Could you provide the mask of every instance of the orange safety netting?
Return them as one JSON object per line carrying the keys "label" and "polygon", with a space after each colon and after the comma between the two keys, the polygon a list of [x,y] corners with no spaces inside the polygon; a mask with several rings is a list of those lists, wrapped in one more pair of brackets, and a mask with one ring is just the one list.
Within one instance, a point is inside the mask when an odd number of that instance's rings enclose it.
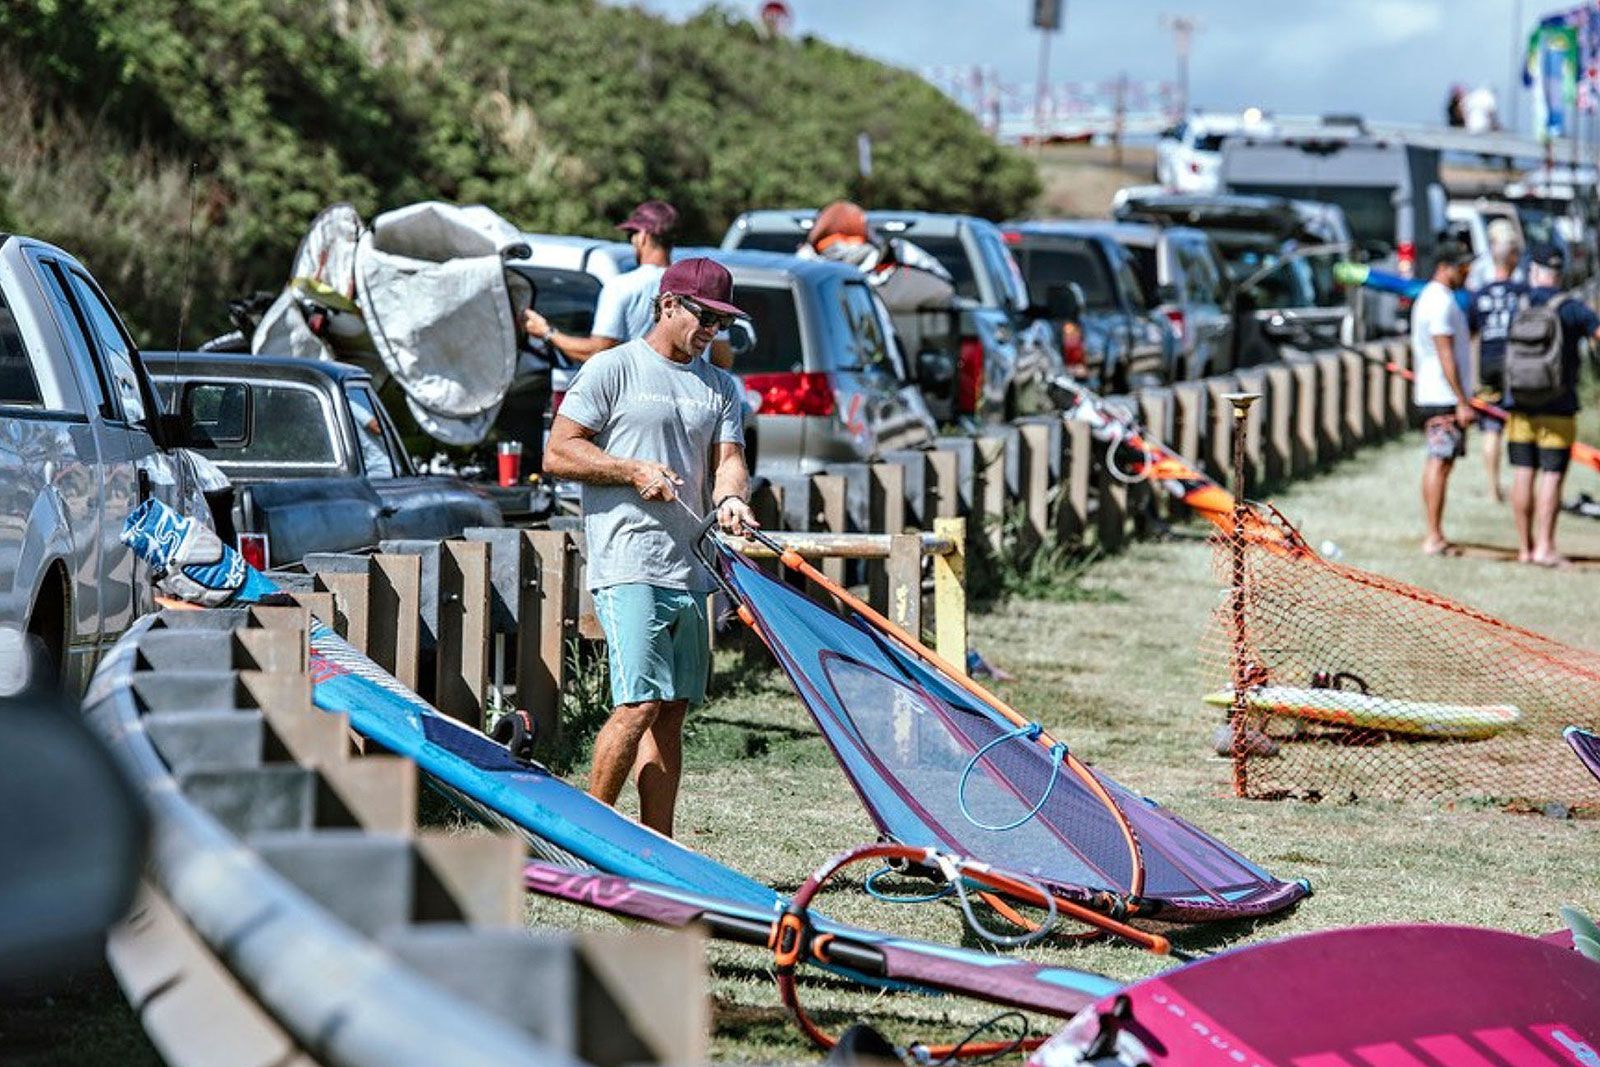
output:
{"label": "orange safety netting", "polygon": [[[1576,812],[1600,815],[1600,789],[1563,742],[1562,729],[1570,723],[1592,728],[1600,721],[1600,654],[1566,645],[1414,586],[1326,559],[1311,549],[1282,516],[1266,507],[1255,512],[1275,533],[1263,538],[1255,522],[1240,525],[1244,534],[1218,533],[1215,566],[1224,589],[1202,644],[1206,680],[1219,722],[1217,749],[1232,759],[1237,794],[1259,798],[1441,800],[1533,809],[1559,805]],[[1233,700],[1236,683],[1247,699]]]}

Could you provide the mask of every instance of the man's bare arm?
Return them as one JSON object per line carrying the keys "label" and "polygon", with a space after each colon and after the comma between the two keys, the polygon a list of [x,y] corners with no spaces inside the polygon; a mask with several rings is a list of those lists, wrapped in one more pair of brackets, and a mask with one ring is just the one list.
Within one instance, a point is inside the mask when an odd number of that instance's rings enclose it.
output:
{"label": "man's bare arm", "polygon": [[759,526],[749,505],[749,474],[743,446],[736,443],[719,443],[717,450],[717,462],[714,478],[712,499],[717,505],[717,517],[722,528],[730,533],[742,534],[746,528],[755,528]]}
{"label": "man's bare arm", "polygon": [[1457,398],[1457,421],[1463,425],[1470,420],[1471,414],[1468,394],[1460,380],[1457,366],[1455,361],[1453,335],[1449,334],[1437,334],[1432,337],[1443,374],[1448,385]]}
{"label": "man's bare arm", "polygon": [[523,323],[524,331],[533,339],[545,341],[574,362],[582,363],[597,354],[620,344],[618,339],[602,336],[581,337],[557,332],[547,318],[531,307],[524,311]]}
{"label": "man's bare arm", "polygon": [[557,414],[553,421],[543,458],[544,471],[550,476],[599,485],[633,486],[644,499],[672,499],[675,494],[672,487],[683,480],[670,467],[656,462],[616,457],[600,448],[594,441],[595,432],[569,418]]}
{"label": "man's bare arm", "polygon": [[719,501],[728,496],[736,496],[747,501],[749,494],[749,474],[743,446],[739,444],[723,442],[717,446],[717,462],[713,485],[713,501]]}
{"label": "man's bare arm", "polygon": [[583,363],[593,356],[617,346],[621,343],[618,339],[602,336],[581,337],[558,332],[549,338],[549,343],[574,362]]}

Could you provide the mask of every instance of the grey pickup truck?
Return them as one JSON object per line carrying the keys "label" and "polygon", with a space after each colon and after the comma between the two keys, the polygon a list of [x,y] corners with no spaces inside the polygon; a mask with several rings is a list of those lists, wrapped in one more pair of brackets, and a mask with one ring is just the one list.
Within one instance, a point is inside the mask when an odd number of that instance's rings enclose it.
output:
{"label": "grey pickup truck", "polygon": [[68,690],[81,691],[100,655],[152,604],[149,578],[119,538],[125,517],[143,500],[154,497],[184,512],[205,514],[194,465],[175,447],[183,444],[181,428],[162,416],[138,351],[116,311],[86,268],[65,251],[29,237],[0,234],[0,632],[0,690],[7,686],[6,670],[21,662],[16,650],[32,645],[39,670],[50,670]]}
{"label": "grey pickup truck", "polygon": [[143,357],[166,409],[178,421],[195,450],[227,474],[233,499],[210,499],[225,541],[235,533],[265,535],[249,541],[247,559],[271,566],[287,565],[312,552],[353,550],[391,539],[443,539],[471,526],[502,526],[502,512],[484,493],[455,477],[417,473],[366,371],[347,365],[313,360],[205,352],[185,353],[159,352]]}

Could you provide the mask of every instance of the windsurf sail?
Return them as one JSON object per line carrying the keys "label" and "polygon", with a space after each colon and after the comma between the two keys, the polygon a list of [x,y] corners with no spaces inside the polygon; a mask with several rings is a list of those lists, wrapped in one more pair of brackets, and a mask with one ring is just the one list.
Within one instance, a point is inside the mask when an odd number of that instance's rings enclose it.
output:
{"label": "windsurf sail", "polygon": [[1085,1063],[1186,1067],[1198,1064],[1248,1064],[1254,1067],[1348,1067],[1355,1064],[1454,1067],[1519,1067],[1594,1064],[1600,1041],[1600,964],[1550,942],[1496,930],[1433,923],[1330,930],[1243,947],[1137,983],[1081,1013],[1028,1061],[1028,1067],[1077,1067]]}
{"label": "windsurf sail", "polygon": [[1600,735],[1577,726],[1568,726],[1563,732],[1563,736],[1583,765],[1596,779],[1600,781]]}
{"label": "windsurf sail", "polygon": [[[531,869],[548,873],[533,889],[559,884],[550,872],[568,870],[567,891],[601,907],[609,900],[622,910],[624,886],[639,901],[646,896],[773,927],[790,902],[776,891],[629,819],[531,761],[517,759],[488,736],[438,712],[317,619],[313,620],[310,637],[313,704],[326,711],[347,714],[352,729],[388,750],[414,760],[431,786],[475,818],[524,838],[538,861]],[[210,606],[257,603],[282,595],[278,587],[203,527],[151,499],[130,514],[122,536],[167,591],[188,602]],[[1036,1009],[1068,1014],[1081,997],[1098,989],[1108,980],[1065,968],[1019,971],[992,954],[885,938],[885,977],[983,998],[1001,969],[1009,975],[993,991],[1005,990],[1005,1004],[1024,998]],[[845,975],[876,983],[873,973],[853,971],[845,958],[835,965],[813,954],[812,961]],[[1040,986],[1026,997],[1016,991],[1032,974]],[[812,915],[813,929],[826,934],[834,929],[825,918]],[[852,931],[850,937],[871,937],[863,931]]]}
{"label": "windsurf sail", "polygon": [[1091,769],[1038,723],[1030,722],[808,563],[798,553],[755,531],[786,567],[834,596],[846,611],[842,615],[782,581],[770,577],[712,534],[708,524],[696,548],[784,669],[882,834],[895,841],[970,856],[1039,880],[1054,892],[1110,915],[1197,922],[1268,914],[1286,908],[1310,892],[1306,883],[1281,881],[1182,819]]}

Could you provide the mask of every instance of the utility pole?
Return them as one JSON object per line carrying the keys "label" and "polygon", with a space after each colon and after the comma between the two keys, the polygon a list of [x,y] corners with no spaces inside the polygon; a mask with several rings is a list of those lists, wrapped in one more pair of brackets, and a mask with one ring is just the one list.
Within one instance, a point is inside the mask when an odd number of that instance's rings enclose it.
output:
{"label": "utility pole", "polygon": [[1161,25],[1172,33],[1176,59],[1179,120],[1188,115],[1190,102],[1189,91],[1189,60],[1193,35],[1204,27],[1194,16],[1162,14]]}
{"label": "utility pole", "polygon": [[1123,165],[1123,144],[1126,125],[1127,95],[1127,76],[1125,71],[1118,73],[1114,91],[1113,128],[1112,138],[1113,144],[1113,165],[1119,167]]}
{"label": "utility pole", "polygon": [[1033,0],[1033,24],[1040,32],[1040,48],[1038,60],[1035,101],[1035,149],[1041,151],[1047,136],[1046,117],[1046,107],[1051,95],[1049,84],[1049,57],[1051,38],[1060,28],[1064,20],[1065,0]]}
{"label": "utility pole", "polygon": [[1526,63],[1527,29],[1523,22],[1523,0],[1515,0],[1510,6],[1512,19],[1511,30],[1511,57],[1510,72],[1504,104],[1503,126],[1510,132],[1515,133],[1520,130],[1522,123],[1522,76]]}

